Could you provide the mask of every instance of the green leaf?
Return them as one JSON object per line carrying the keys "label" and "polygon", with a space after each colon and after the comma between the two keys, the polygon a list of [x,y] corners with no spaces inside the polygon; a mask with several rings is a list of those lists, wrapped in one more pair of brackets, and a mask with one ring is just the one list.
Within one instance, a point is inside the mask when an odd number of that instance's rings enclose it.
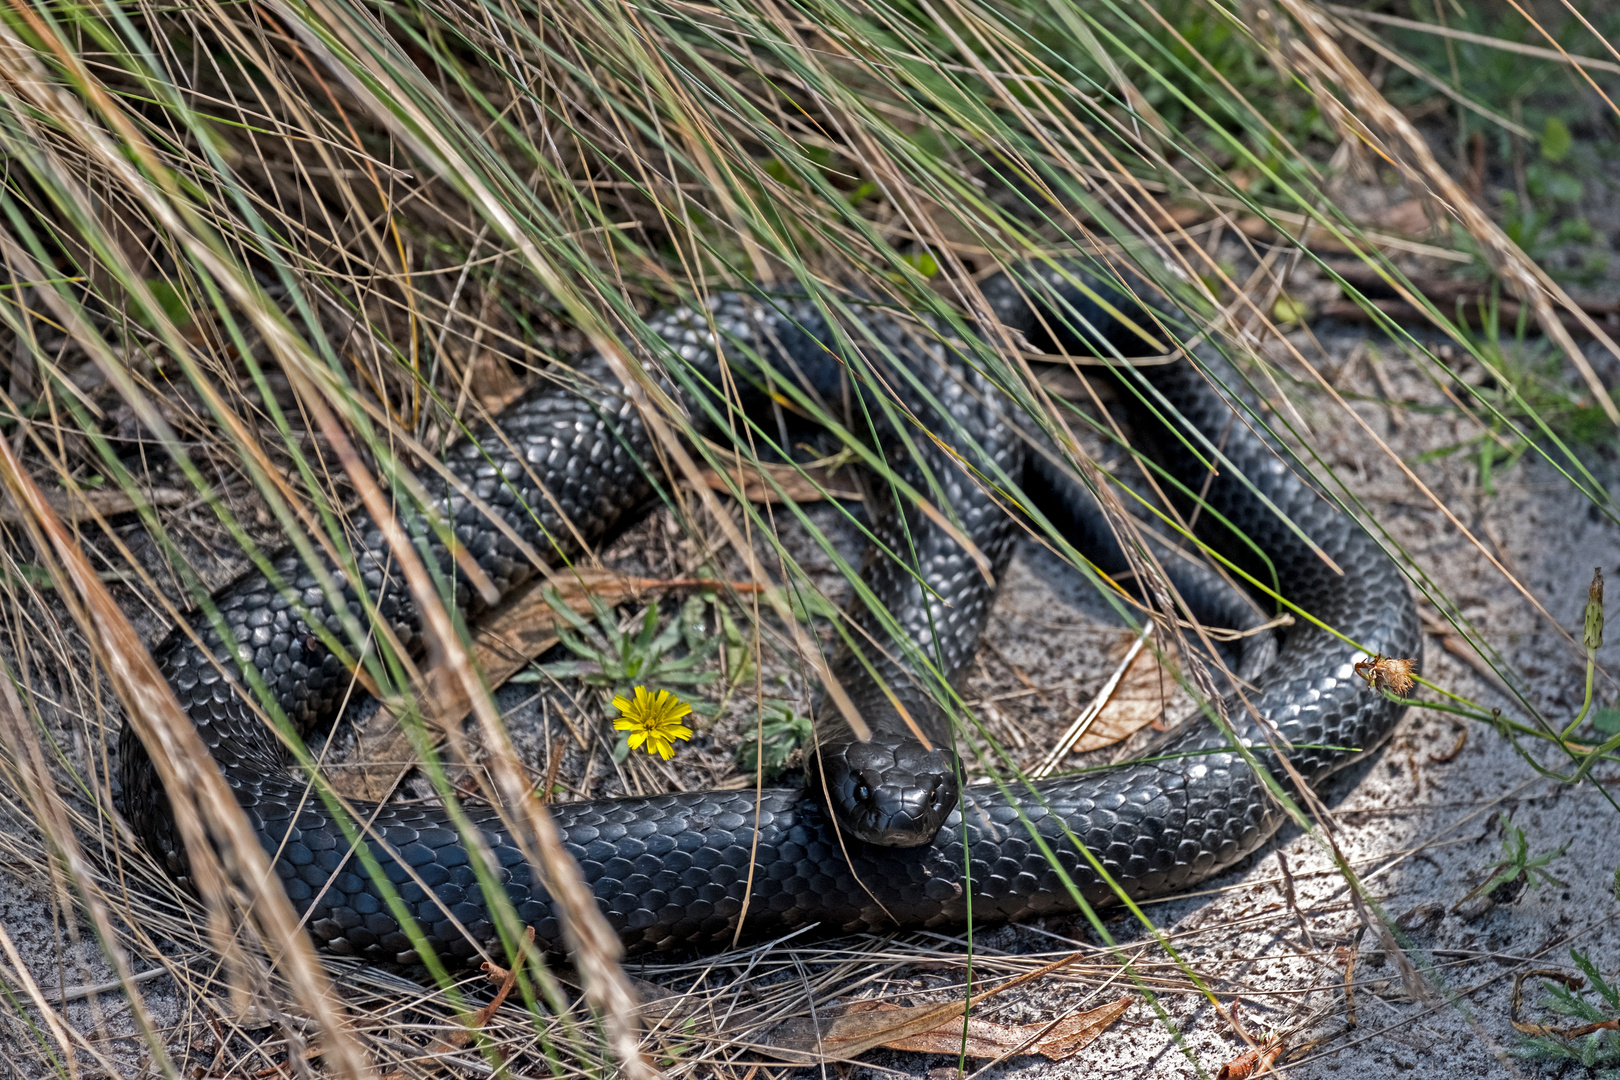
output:
{"label": "green leaf", "polygon": [[1608,706],[1594,711],[1591,717],[1592,726],[1598,731],[1611,735],[1620,733],[1620,706]]}
{"label": "green leaf", "polygon": [[1572,960],[1586,977],[1590,986],[1612,1007],[1620,1006],[1620,992],[1605,979],[1599,969],[1592,961],[1589,954],[1572,947],[1570,953]]}
{"label": "green leaf", "polygon": [[44,567],[32,564],[14,564],[17,572],[14,579],[10,573],[2,574],[6,580],[20,580],[37,588],[54,588],[54,583],[48,570]]}
{"label": "green leaf", "polygon": [[1566,124],[1555,116],[1549,116],[1544,125],[1540,147],[1543,158],[1551,162],[1560,162],[1566,158],[1573,146],[1572,136]]}
{"label": "green leaf", "polygon": [[866,200],[880,193],[878,186],[873,181],[863,181],[852,190],[846,197],[846,201],[853,206],[857,206]]}
{"label": "green leaf", "polygon": [[1286,294],[1280,294],[1273,305],[1271,314],[1274,321],[1280,325],[1304,322],[1308,315],[1308,309],[1304,303]]}
{"label": "green leaf", "polygon": [[937,275],[939,271],[938,263],[931,253],[925,251],[917,254],[907,256],[906,261],[916,268],[921,275],[927,278],[931,278]]}
{"label": "green leaf", "polygon": [[560,595],[554,587],[547,587],[542,592],[542,596],[557,615],[581,632],[589,633],[591,628],[588,622],[561,599]]}
{"label": "green leaf", "polygon": [[[178,327],[188,326],[192,321],[185,301],[177,288],[165,279],[148,279],[145,283],[158,305],[165,319]],[[158,320],[151,312],[136,308],[131,310],[131,315],[137,323],[147,329],[154,329],[158,324]]]}
{"label": "green leaf", "polygon": [[796,618],[804,622],[808,622],[815,618],[837,618],[838,608],[821,593],[807,586],[789,591],[788,597],[789,604]]}
{"label": "green leaf", "polygon": [[759,766],[760,754],[763,749],[763,772],[772,774],[784,768],[794,751],[808,743],[812,732],[811,717],[801,715],[788,703],[776,700],[767,700],[762,703],[763,716],[759,731],[744,738],[735,751],[738,766],[745,772],[755,771]]}
{"label": "green leaf", "polygon": [[1567,173],[1555,172],[1546,179],[1546,190],[1557,202],[1568,204],[1579,203],[1584,193],[1584,187],[1579,179]]}
{"label": "green leaf", "polygon": [[[662,627],[658,602],[651,602],[634,624],[633,632],[620,631],[614,609],[593,593],[590,598],[595,618],[595,626],[568,608],[553,590],[543,594],[562,620],[555,626],[560,644],[582,659],[536,665],[514,679],[532,683],[547,675],[556,678],[579,678],[588,685],[612,692],[627,692],[635,685],[664,684],[692,688],[704,686],[719,677],[717,670],[695,671],[719,648],[719,638],[696,642],[684,632],[691,610]],[[692,709],[702,715],[714,715],[715,704],[693,699]],[[674,656],[671,651],[684,640],[689,646],[685,656]],[[572,623],[578,633],[563,624]]]}

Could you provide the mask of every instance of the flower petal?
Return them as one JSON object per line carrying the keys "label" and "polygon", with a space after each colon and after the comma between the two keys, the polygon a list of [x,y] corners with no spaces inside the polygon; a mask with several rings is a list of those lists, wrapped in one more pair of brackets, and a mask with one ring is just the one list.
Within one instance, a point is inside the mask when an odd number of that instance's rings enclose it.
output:
{"label": "flower petal", "polygon": [[645,748],[649,754],[657,754],[667,761],[672,758],[676,749],[675,740],[689,740],[694,734],[693,729],[677,721],[693,712],[691,705],[667,689],[652,691],[644,686],[635,686],[632,697],[617,694],[611,703],[622,714],[614,720],[613,729],[631,733],[627,741],[630,749]]}

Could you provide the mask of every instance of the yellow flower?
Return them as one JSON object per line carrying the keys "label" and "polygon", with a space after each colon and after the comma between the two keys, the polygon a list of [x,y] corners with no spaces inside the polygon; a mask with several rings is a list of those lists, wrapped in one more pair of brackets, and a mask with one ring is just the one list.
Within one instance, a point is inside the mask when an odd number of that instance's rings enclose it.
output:
{"label": "yellow flower", "polygon": [[673,740],[688,740],[694,732],[677,721],[692,712],[691,706],[666,690],[657,691],[656,695],[642,686],[636,686],[633,701],[621,695],[613,697],[612,704],[622,715],[613,723],[616,730],[631,732],[628,741],[630,749],[638,749],[645,743],[648,754],[656,753],[668,761],[674,754]]}

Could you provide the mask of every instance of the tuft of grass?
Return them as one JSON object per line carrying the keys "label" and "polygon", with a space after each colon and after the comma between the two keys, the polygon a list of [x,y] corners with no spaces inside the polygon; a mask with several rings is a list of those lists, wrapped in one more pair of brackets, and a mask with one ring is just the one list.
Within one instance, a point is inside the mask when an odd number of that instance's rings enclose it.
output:
{"label": "tuft of grass", "polygon": [[[1574,1022],[1569,1027],[1603,1023],[1620,1017],[1620,986],[1606,980],[1588,953],[1572,947],[1570,955],[1577,968],[1584,974],[1587,986],[1583,989],[1578,978],[1570,985],[1550,980],[1541,981],[1548,996],[1544,1006],[1553,1013]],[[1572,1038],[1555,1035],[1522,1036],[1515,1055],[1534,1061],[1575,1063],[1593,1072],[1587,1074],[1607,1080],[1620,1079],[1620,1032],[1612,1028],[1603,1028]],[[1587,995],[1596,993],[1595,1001]]]}
{"label": "tuft of grass", "polygon": [[[656,690],[682,690],[694,714],[713,717],[718,706],[692,693],[721,677],[708,662],[725,640],[720,634],[706,638],[693,633],[689,615],[663,621],[657,600],[649,603],[639,617],[629,619],[625,627],[609,604],[592,594],[594,623],[573,611],[552,589],[542,594],[558,616],[557,633],[560,644],[580,659],[538,663],[512,677],[517,682],[572,679],[600,690],[603,704],[620,695],[629,696],[633,687],[644,684]],[[630,755],[629,732],[618,731],[612,753],[615,762],[623,762]]]}
{"label": "tuft of grass", "polygon": [[724,677],[729,689],[736,689],[752,678],[757,668],[751,644],[730,604],[716,590],[703,590],[686,599],[679,616],[682,635],[689,654],[716,654],[720,660]]}
{"label": "tuft of grass", "polygon": [[[10,362],[0,421],[23,469],[50,489],[94,482],[132,495],[158,485],[184,490],[190,505],[114,523],[75,522],[90,568],[133,583],[117,600],[154,627],[208,604],[213,585],[287,541],[312,565],[338,564],[356,582],[347,515],[357,495],[411,509],[421,493],[411,478],[518,382],[554,375],[578,349],[642,342],[649,310],[762,281],[838,305],[852,284],[961,348],[978,281],[1008,262],[1109,251],[1130,260],[1210,324],[1215,339],[1272,340],[1288,267],[1316,253],[1287,245],[1254,254],[1254,282],[1235,279],[1235,264],[1148,209],[1168,197],[1223,215],[1303,214],[1370,262],[1380,262],[1328,189],[1332,152],[1368,142],[1422,174],[1364,91],[1332,80],[1327,48],[1290,23],[1287,53],[1224,5],[954,0],[938,9],[846,2],[607,5],[585,0],[390,5],[73,7],[23,0],[0,11],[0,341]],[[215,1017],[234,995],[228,1033],[157,1028],[135,981],[123,985],[141,1054],[172,1075],[192,1039],[217,1039],[242,1068],[358,1076],[360,1067],[298,1040],[304,1021],[336,1012],[295,947],[291,967],[215,962],[247,912],[280,912],[274,875],[257,873],[201,902],[181,892],[116,828],[107,755],[119,723],[102,680],[110,632],[79,618],[79,589],[17,520],[0,555],[5,685],[22,689],[7,727],[0,802],[20,827],[0,834],[19,871],[86,916],[110,966],[162,965],[176,977],[182,1016]],[[448,1048],[415,1011],[445,1022],[467,1010],[448,971],[427,988],[367,971],[344,973],[350,1037],[381,1072],[536,1067],[567,1077],[639,1071],[633,1002],[570,999],[543,969],[476,1039]],[[717,606],[666,621],[654,606],[624,628],[609,609],[565,619],[572,675],[606,691],[638,681],[702,688],[717,654],[736,693],[748,687],[749,641],[784,629]],[[713,501],[677,517],[695,550],[713,550],[712,523],[766,589],[808,580],[804,547],[783,542],[784,522],[808,535],[812,560],[857,584],[860,574],[806,509],[786,500],[779,511]],[[766,970],[782,976],[770,1008],[811,1010],[893,961],[885,942],[822,952],[829,976],[805,992],[803,943],[736,954],[734,997]],[[1521,245],[1560,235],[1585,155],[1584,123],[1525,97],[1521,121],[1544,134],[1525,192],[1559,212],[1518,226]],[[1021,356],[970,342],[976,361],[1078,468],[1095,465],[1064,432],[1085,414],[1044,391]],[[415,672],[361,598],[327,644],[387,697],[406,700]],[[48,1071],[87,1045],[38,1027],[28,1002],[0,1002]],[[1514,430],[1562,425],[1559,403],[1509,379]],[[899,962],[962,965],[970,976],[1008,961],[980,956],[966,945],[910,944]],[[807,738],[802,716],[766,702],[765,766]],[[264,852],[238,830],[198,840],[195,857],[251,868]],[[728,415],[743,464],[781,454],[774,425]],[[478,727],[495,774],[526,781],[485,698]],[[730,1043],[686,1037],[676,1070],[731,1069]],[[1168,959],[1129,959],[1127,976],[1180,979],[1204,985],[1167,949]],[[1017,783],[1013,759],[986,733],[976,772]],[[679,355],[654,343],[625,362],[683,379]],[[790,587],[781,623],[830,612],[816,594]],[[424,739],[423,763],[447,807],[460,797]],[[1304,434],[1300,462],[1330,490],[1344,491]],[[902,491],[884,457],[865,455],[874,491]],[[205,751],[191,746],[175,764],[181,776],[212,775]],[[660,422],[689,437],[693,418],[653,406]],[[358,449],[354,472],[330,467],[341,440]],[[983,477],[1014,507],[1022,497],[1007,477]],[[949,712],[977,724],[946,688],[933,687]],[[610,988],[616,964],[608,947],[593,961]],[[249,999],[277,1025],[248,1029]],[[1463,200],[1442,209],[1478,229]],[[1040,538],[1078,564],[1062,535]],[[1160,1009],[1167,1044],[1181,1032]]]}
{"label": "tuft of grass", "polygon": [[739,769],[750,775],[761,769],[767,778],[773,778],[787,768],[795,753],[809,745],[812,734],[811,718],[797,710],[791,703],[775,699],[763,699],[757,734],[747,737],[736,747],[735,758]]}
{"label": "tuft of grass", "polygon": [[[1613,428],[1602,406],[1594,402],[1590,390],[1570,385],[1556,346],[1542,338],[1529,338],[1526,312],[1509,332],[1501,325],[1499,293],[1494,291],[1491,299],[1455,323],[1470,357],[1484,370],[1484,378],[1466,388],[1482,409],[1479,434],[1417,455],[1416,461],[1431,461],[1461,453],[1477,456],[1480,488],[1488,495],[1496,495],[1495,480],[1516,466],[1528,452],[1539,447],[1568,455],[1587,452],[1610,441]],[[1482,328],[1476,332],[1467,327],[1476,320]],[[1620,400],[1620,390],[1610,393],[1611,399]]]}
{"label": "tuft of grass", "polygon": [[1478,896],[1487,896],[1495,905],[1508,905],[1517,901],[1526,888],[1539,889],[1544,883],[1564,888],[1566,884],[1546,869],[1553,862],[1565,855],[1572,841],[1567,841],[1562,847],[1531,855],[1526,834],[1518,825],[1508,825],[1502,840],[1503,859],[1487,872],[1487,878],[1454,906],[1454,910]]}

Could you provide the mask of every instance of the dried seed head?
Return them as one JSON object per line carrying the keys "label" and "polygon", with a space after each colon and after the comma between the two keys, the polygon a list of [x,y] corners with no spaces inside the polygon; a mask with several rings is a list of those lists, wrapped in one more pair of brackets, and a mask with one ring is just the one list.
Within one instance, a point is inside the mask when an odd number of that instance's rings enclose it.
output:
{"label": "dried seed head", "polygon": [[1588,591],[1588,598],[1585,610],[1583,644],[1589,651],[1601,648],[1603,641],[1604,618],[1603,611],[1603,578],[1601,567],[1594,569],[1594,575]]}
{"label": "dried seed head", "polygon": [[1398,696],[1405,696],[1413,686],[1412,673],[1416,665],[1416,659],[1387,657],[1377,653],[1369,659],[1357,662],[1354,666],[1355,673],[1366,680],[1371,688],[1386,690]]}

